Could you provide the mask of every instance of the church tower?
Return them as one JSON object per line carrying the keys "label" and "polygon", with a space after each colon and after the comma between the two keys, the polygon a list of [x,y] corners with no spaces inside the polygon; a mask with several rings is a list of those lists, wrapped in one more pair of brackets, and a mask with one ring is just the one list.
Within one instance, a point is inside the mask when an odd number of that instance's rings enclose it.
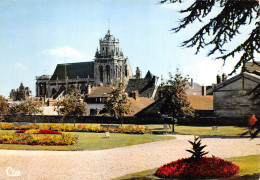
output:
{"label": "church tower", "polygon": [[95,86],[103,84],[105,86],[116,85],[117,81],[123,82],[125,86],[126,85],[127,85],[129,78],[132,77],[132,73],[128,58],[124,58],[123,52],[119,49],[119,40],[114,38],[114,36],[110,34],[110,30],[108,30],[108,31],[104,38],[99,40],[99,51],[98,48],[95,55],[94,64],[94,76]]}

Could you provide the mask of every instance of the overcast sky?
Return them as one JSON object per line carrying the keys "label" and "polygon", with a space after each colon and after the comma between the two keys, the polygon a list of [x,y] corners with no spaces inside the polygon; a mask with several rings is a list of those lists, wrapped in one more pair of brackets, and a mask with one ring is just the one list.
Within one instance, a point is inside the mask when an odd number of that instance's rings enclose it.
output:
{"label": "overcast sky", "polygon": [[[96,49],[99,45],[99,39],[103,38],[109,28],[114,36],[120,40],[120,46],[125,56],[129,58],[130,64],[134,74],[137,66],[142,70],[143,77],[149,69],[156,76],[167,78],[169,72],[175,72],[175,68],[179,68],[184,75],[189,74],[198,84],[210,85],[216,81],[216,74],[228,73],[231,71],[233,64],[232,60],[228,61],[227,66],[222,67],[222,61],[213,61],[211,57],[207,57],[207,51],[201,51],[200,55],[195,55],[195,49],[180,48],[181,42],[192,36],[194,32],[204,25],[198,22],[177,34],[174,34],[170,29],[177,26],[181,17],[178,11],[192,1],[180,6],[179,4],[173,5],[166,4],[161,6],[157,0],[0,0],[0,70],[0,93],[7,98],[12,89],[17,89],[21,82],[30,88],[35,96],[35,77],[45,74],[52,75],[58,63],[80,62],[93,60]],[[249,30],[236,40],[236,42],[242,41],[248,36]],[[217,14],[218,8],[213,13],[212,17]]]}

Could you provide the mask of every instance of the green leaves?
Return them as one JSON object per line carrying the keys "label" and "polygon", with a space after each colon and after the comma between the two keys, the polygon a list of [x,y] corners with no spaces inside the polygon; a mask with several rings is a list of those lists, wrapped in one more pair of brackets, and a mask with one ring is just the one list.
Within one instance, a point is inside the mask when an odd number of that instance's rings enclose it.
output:
{"label": "green leaves", "polygon": [[194,142],[190,141],[189,142],[192,146],[192,150],[186,150],[186,151],[191,153],[192,154],[191,158],[196,158],[194,159],[198,160],[204,156],[204,155],[208,154],[208,152],[202,151],[206,146],[206,145],[201,146],[201,140],[199,140],[199,137],[194,136]]}
{"label": "green leaves", "polygon": [[0,95],[0,116],[3,115],[8,114],[8,111],[9,105],[6,101],[4,97]]}
{"label": "green leaves", "polygon": [[162,113],[166,113],[173,117],[193,116],[194,116],[194,112],[193,108],[190,107],[190,103],[187,98],[187,96],[185,92],[187,89],[186,85],[187,85],[188,78],[184,78],[178,71],[178,69],[177,68],[177,72],[174,77],[170,74],[170,80],[166,81],[167,82],[162,82],[161,87],[161,91],[162,97],[166,99],[166,103],[163,108],[161,112]]}
{"label": "green leaves", "polygon": [[112,91],[110,96],[107,100],[105,106],[105,107],[110,113],[113,116],[117,119],[120,117],[120,118],[126,114],[128,114],[130,110],[129,111],[130,106],[128,102],[127,97],[125,93],[125,88],[123,84],[124,83],[119,82],[117,86],[118,87],[112,87]]}
{"label": "green leaves", "polygon": [[87,103],[83,102],[83,95],[80,94],[79,90],[72,90],[69,94],[65,95],[63,99],[54,105],[58,107],[54,110],[58,112],[58,114],[64,115],[63,116],[63,117],[68,116],[76,116],[78,117],[86,113],[85,106],[86,108],[86,104]]}

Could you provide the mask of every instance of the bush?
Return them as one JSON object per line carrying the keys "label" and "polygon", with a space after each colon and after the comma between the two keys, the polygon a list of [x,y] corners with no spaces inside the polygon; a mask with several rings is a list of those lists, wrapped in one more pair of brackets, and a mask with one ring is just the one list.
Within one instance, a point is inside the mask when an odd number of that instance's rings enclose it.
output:
{"label": "bush", "polygon": [[212,156],[214,157],[203,157],[198,160],[192,158],[180,159],[176,161],[174,161],[168,164],[164,165],[158,169],[157,170],[155,174],[157,176],[165,178],[200,178],[198,179],[205,178],[220,178],[229,177],[239,173],[239,167],[235,165],[231,162],[223,160],[224,159],[219,158]]}

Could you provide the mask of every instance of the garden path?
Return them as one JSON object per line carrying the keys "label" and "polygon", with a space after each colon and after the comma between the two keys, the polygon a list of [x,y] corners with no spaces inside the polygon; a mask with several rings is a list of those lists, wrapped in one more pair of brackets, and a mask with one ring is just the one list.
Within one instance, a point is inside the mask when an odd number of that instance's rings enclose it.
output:
{"label": "garden path", "polygon": [[[130,173],[136,172],[158,167],[173,160],[176,160],[183,157],[189,157],[190,153],[184,151],[192,146],[186,140],[193,140],[193,136],[185,135],[174,135],[177,139],[130,146],[104,150],[86,151],[74,151],[70,152],[64,151],[35,151],[13,150],[0,150],[0,179],[24,179],[28,180],[39,179],[41,180],[46,179],[58,180],[59,179],[93,179],[97,180],[110,179]],[[202,144],[208,146],[204,149],[209,152],[208,156],[212,155],[223,158],[249,155],[260,154],[260,150],[259,146],[260,142],[260,137],[250,141],[249,138],[202,138]],[[8,174],[19,175],[19,171],[21,176],[13,177],[8,177],[6,171],[8,167]]]}

